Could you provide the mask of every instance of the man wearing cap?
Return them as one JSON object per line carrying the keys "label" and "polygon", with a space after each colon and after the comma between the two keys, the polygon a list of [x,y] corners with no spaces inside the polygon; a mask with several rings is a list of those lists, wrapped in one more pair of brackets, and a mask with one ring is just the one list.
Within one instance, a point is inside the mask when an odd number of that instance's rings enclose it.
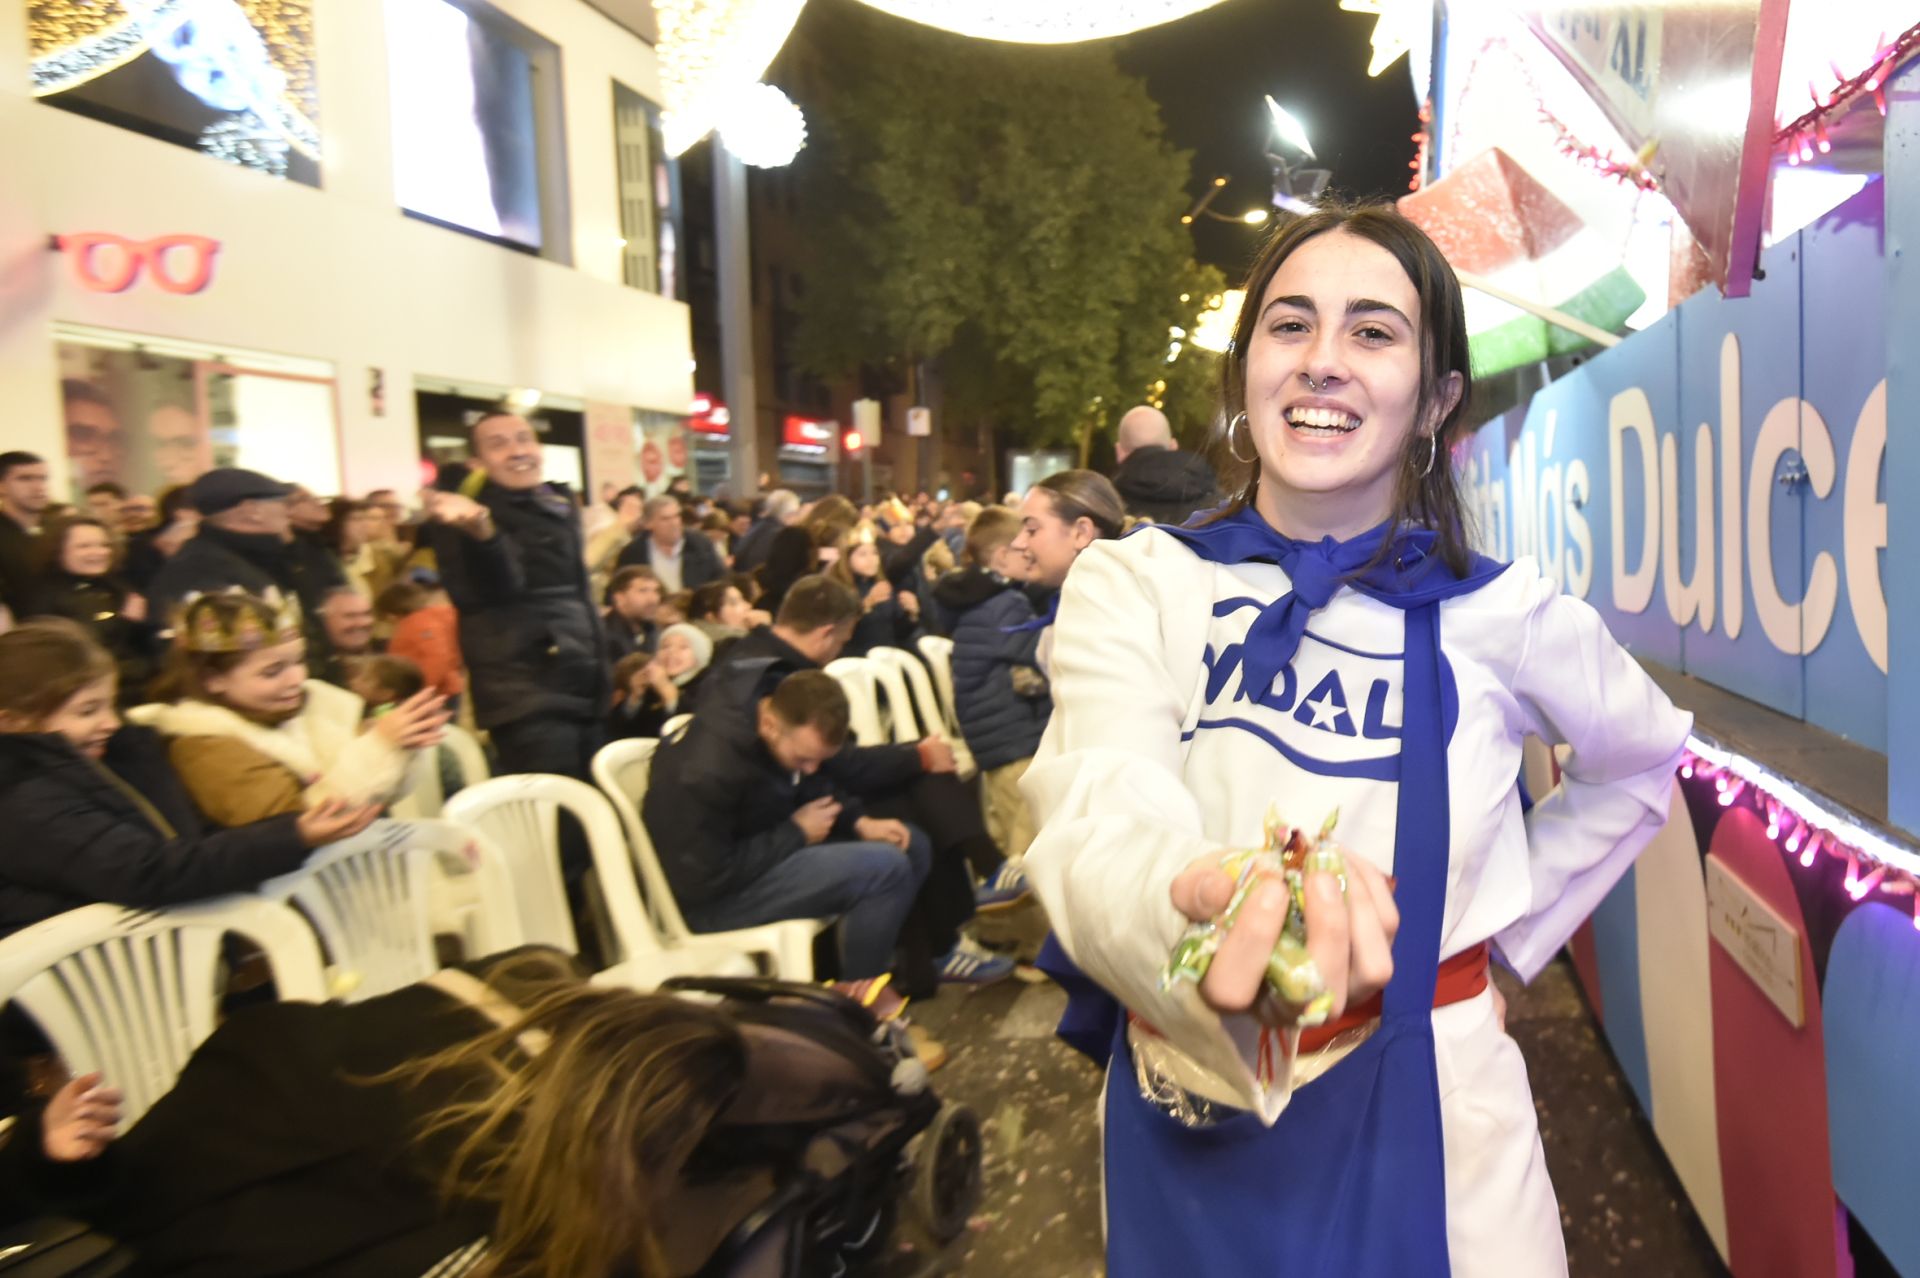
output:
{"label": "man wearing cap", "polygon": [[188,595],[240,588],[256,596],[270,590],[299,598],[308,616],[316,612],[326,592],[337,580],[319,580],[320,574],[304,571],[291,552],[288,500],[294,488],[252,470],[219,467],[200,476],[188,488],[188,502],[202,516],[197,534],[160,568],[149,591],[150,614],[164,626]]}

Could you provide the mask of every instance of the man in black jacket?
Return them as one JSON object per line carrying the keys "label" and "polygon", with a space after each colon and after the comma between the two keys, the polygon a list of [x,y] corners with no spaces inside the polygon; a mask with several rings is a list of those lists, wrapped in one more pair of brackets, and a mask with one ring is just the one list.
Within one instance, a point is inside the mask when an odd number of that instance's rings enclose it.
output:
{"label": "man in black jacket", "polygon": [[1222,503],[1216,475],[1203,457],[1180,451],[1165,414],[1149,405],[1132,407],[1121,419],[1116,442],[1117,468],[1112,479],[1130,515],[1160,524],[1179,526],[1198,512],[1209,510]]}
{"label": "man in black jacket", "polygon": [[538,438],[523,416],[499,411],[476,420],[471,431],[474,466],[455,491],[431,494],[425,534],[436,555],[442,582],[458,612],[460,645],[469,673],[476,721],[490,731],[505,773],[545,772],[587,780],[591,756],[600,743],[610,689],[601,619],[592,596],[577,513],[564,487],[545,482]]}
{"label": "man in black jacket", "polygon": [[658,641],[657,613],[663,597],[661,583],[651,568],[630,564],[616,571],[608,585],[607,594],[608,609],[604,617],[609,663],[616,666],[622,658],[636,653],[653,654]]}
{"label": "man in black jacket", "polygon": [[682,913],[696,931],[721,931],[792,919],[839,917],[840,978],[857,981],[889,971],[898,936],[933,858],[927,835],[902,822],[867,815],[858,793],[904,783],[921,768],[914,747],[845,750],[850,710],[843,690],[824,672],[803,670],[783,676],[768,695],[755,699],[750,717],[697,716],[679,739],[662,744],[654,761],[643,814]]}
{"label": "man in black jacket", "polygon": [[292,552],[288,500],[294,488],[257,472],[235,468],[220,468],[206,472],[188,487],[188,502],[201,516],[197,533],[156,573],[149,591],[149,615],[165,627],[188,595],[240,589],[259,596],[270,590],[299,599],[308,617],[310,629],[327,590],[344,579],[306,571]]}
{"label": "man in black jacket", "polygon": [[16,450],[0,453],[0,603],[11,613],[16,624],[31,614],[38,585],[38,548],[43,514],[49,502],[49,473],[45,461],[36,454]]}
{"label": "man in black jacket", "polygon": [[751,572],[765,563],[775,537],[779,531],[797,521],[800,515],[801,501],[790,489],[776,489],[766,495],[761,502],[758,517],[740,538],[734,549],[734,571]]}
{"label": "man in black jacket", "polygon": [[645,565],[654,571],[666,595],[695,590],[726,575],[727,569],[714,542],[703,533],[686,534],[682,507],[676,498],[664,496],[650,499],[643,508],[644,535],[637,537],[623,549],[617,561],[620,566]]}
{"label": "man in black jacket", "polygon": [[[883,785],[872,781],[874,770],[861,769],[859,794],[869,813],[894,817],[926,832],[933,850],[933,863],[903,936],[902,991],[911,997],[931,996],[938,981],[983,985],[1012,975],[1013,963],[961,941],[960,929],[976,912],[976,889],[969,866],[991,886],[1004,859],[986,830],[978,794],[958,779],[952,749],[942,738],[928,737],[913,745],[853,743],[845,748],[850,754],[918,761]],[[758,628],[729,646],[725,658],[709,670],[695,705],[693,721],[729,719],[738,727],[785,676],[795,671],[821,669],[840,655],[863,611],[854,591],[823,575],[801,577],[788,591],[772,626]],[[1002,898],[988,885],[979,890],[984,908],[1003,908],[1024,899],[1025,888]]]}

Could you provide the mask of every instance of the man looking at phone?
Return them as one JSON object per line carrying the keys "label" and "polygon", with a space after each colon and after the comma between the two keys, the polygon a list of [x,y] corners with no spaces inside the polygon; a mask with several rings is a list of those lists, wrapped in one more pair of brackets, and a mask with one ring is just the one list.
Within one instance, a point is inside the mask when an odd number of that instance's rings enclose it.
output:
{"label": "man looking at phone", "polygon": [[[837,917],[842,980],[864,980],[890,971],[899,934],[933,859],[928,836],[905,822],[869,817],[848,790],[886,783],[889,778],[843,775],[850,769],[888,766],[896,752],[842,751],[849,727],[849,702],[835,679],[816,669],[790,673],[759,701],[747,723],[728,716],[697,714],[682,737],[662,744],[655,756],[642,814],[682,913],[696,932],[724,931],[792,919]],[[898,752],[901,777],[920,768],[914,751]]]}

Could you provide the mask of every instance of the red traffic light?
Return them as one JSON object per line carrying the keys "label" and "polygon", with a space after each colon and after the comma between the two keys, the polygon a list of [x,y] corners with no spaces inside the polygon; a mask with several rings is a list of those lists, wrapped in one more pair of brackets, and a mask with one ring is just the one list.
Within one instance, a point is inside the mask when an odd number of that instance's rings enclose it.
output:
{"label": "red traffic light", "polygon": [[864,446],[863,437],[857,428],[849,428],[843,433],[842,440],[843,452],[848,455],[857,454]]}

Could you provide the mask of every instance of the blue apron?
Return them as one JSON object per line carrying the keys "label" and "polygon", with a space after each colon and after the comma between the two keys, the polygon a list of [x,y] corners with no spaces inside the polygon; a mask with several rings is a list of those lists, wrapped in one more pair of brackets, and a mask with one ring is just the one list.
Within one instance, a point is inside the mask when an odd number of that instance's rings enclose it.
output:
{"label": "blue apron", "polygon": [[1336,1065],[1294,1095],[1273,1128],[1244,1112],[1203,1127],[1187,1127],[1139,1095],[1121,1009],[1050,945],[1048,968],[1060,972],[1073,998],[1061,1034],[1077,1046],[1111,1049],[1104,1114],[1109,1278],[1166,1278],[1185,1274],[1242,1278],[1445,1278],[1448,1273],[1444,1155],[1432,1021],[1447,880],[1449,815],[1439,636],[1439,600],[1476,589],[1505,568],[1480,558],[1463,579],[1441,569],[1429,533],[1401,531],[1392,560],[1369,568],[1386,527],[1346,542],[1294,543],[1246,510],[1202,529],[1166,529],[1212,562],[1272,561],[1286,568],[1295,588],[1266,609],[1247,634],[1248,677],[1264,687],[1292,657],[1308,619],[1343,583],[1407,611],[1394,873],[1401,925],[1393,946],[1394,968],[1377,1031]]}

